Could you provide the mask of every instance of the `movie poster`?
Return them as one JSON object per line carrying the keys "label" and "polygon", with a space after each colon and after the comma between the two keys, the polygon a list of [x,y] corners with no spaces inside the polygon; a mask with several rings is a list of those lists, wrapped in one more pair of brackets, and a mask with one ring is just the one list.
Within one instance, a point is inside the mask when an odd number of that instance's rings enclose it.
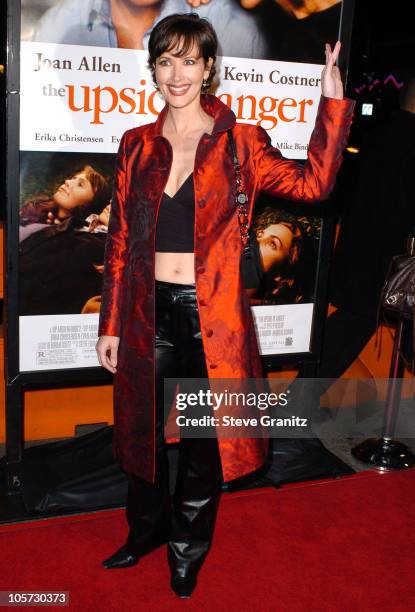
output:
{"label": "movie poster", "polygon": [[[113,163],[123,131],[155,120],[164,103],[154,86],[147,65],[147,44],[153,25],[170,13],[195,11],[212,22],[221,43],[213,92],[235,112],[238,121],[261,125],[270,135],[273,143],[287,158],[304,160],[318,105],[325,42],[335,43],[339,27],[341,1],[281,0],[213,0],[199,6],[197,0],[22,0],[21,45],[19,265],[20,370],[24,371],[47,370],[98,366],[95,350],[100,303],[100,291],[105,243],[110,209]],[[320,220],[290,213],[289,202],[262,201],[255,212],[251,232],[257,260],[266,274],[259,288],[247,287],[262,355],[309,351],[320,233]]]}

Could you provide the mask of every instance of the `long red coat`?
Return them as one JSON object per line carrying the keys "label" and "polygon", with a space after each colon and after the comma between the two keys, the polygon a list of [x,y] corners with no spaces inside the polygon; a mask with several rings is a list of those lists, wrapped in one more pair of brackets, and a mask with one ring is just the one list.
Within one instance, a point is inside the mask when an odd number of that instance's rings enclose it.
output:
{"label": "long red coat", "polygon": [[[195,279],[202,338],[209,378],[261,378],[263,373],[251,311],[240,275],[239,263],[242,250],[234,196],[234,173],[226,130],[232,127],[249,201],[249,216],[251,220],[254,202],[261,190],[272,195],[297,200],[313,201],[327,198],[334,184],[351,123],[354,102],[348,99],[338,100],[322,97],[305,165],[287,160],[271,145],[269,136],[262,127],[237,123],[234,113],[214,95],[201,95],[203,109],[215,119],[212,135],[204,134],[197,148],[194,171],[195,201],[195,232],[194,237]],[[117,371],[114,377],[114,426],[113,453],[124,470],[154,483],[155,465],[155,230],[160,201],[170,173],[172,158],[172,146],[161,134],[167,110],[166,106],[156,121],[127,131],[122,137],[116,161],[114,192],[106,248],[99,335],[120,336]],[[252,472],[263,465],[268,449],[268,439],[260,438],[218,439],[224,480],[228,481]]]}

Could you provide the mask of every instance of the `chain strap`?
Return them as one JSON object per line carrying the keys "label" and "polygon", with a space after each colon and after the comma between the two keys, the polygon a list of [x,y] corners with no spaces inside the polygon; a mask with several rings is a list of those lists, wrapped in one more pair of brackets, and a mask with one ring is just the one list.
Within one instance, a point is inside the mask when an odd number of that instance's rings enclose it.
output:
{"label": "chain strap", "polygon": [[248,199],[244,184],[236,149],[235,141],[234,140],[232,130],[227,130],[230,145],[235,174],[236,186],[235,199],[237,207],[237,213],[240,231],[240,235],[243,248],[243,255],[248,258],[252,257],[250,242],[248,222],[248,214],[246,206]]}

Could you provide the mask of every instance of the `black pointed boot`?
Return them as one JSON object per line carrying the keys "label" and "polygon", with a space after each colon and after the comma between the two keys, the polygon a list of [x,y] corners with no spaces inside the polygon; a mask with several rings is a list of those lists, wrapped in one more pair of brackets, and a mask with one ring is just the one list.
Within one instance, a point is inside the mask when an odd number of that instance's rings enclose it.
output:
{"label": "black pointed boot", "polygon": [[112,555],[101,563],[107,569],[120,569],[136,565],[141,557],[167,542],[169,538],[170,528],[171,503],[169,489],[169,469],[166,449],[164,447],[159,454],[158,471],[156,482],[152,484],[137,476],[128,474],[128,491],[126,511],[126,516],[129,527],[129,531],[126,543]]}
{"label": "black pointed boot", "polygon": [[174,592],[180,597],[190,597],[197,583],[197,576],[211,546],[221,490],[222,476],[221,466],[216,438],[205,439],[182,439],[180,443],[179,460],[179,466],[175,492],[173,500],[171,536],[168,545],[168,560],[171,571],[171,586]]}

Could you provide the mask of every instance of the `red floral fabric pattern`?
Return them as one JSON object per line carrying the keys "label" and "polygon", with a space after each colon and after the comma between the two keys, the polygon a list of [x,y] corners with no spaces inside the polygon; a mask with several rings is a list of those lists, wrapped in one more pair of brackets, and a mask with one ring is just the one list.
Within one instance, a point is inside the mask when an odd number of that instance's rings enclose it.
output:
{"label": "red floral fabric pattern", "polygon": [[[242,250],[234,196],[234,172],[226,131],[232,127],[248,197],[249,219],[261,190],[275,196],[296,200],[314,201],[327,198],[334,184],[351,125],[354,101],[321,98],[305,164],[285,159],[271,144],[268,134],[261,127],[236,123],[234,113],[214,95],[203,95],[201,99],[204,110],[215,118],[213,133],[202,137],[197,150],[194,172],[195,200],[195,278],[202,337],[209,379],[222,378],[261,378],[263,374],[251,311],[240,275],[239,262]],[[114,378],[114,426],[113,453],[124,470],[154,483],[155,469],[155,278],[155,228],[161,198],[170,173],[172,154],[170,143],[162,136],[162,126],[167,111],[165,107],[156,122],[126,131],[121,140],[115,166],[115,182],[106,248],[99,330],[99,335],[120,336],[118,368]],[[219,447],[225,482],[243,476],[261,467],[266,457],[269,442],[267,438],[223,438],[218,430]]]}

